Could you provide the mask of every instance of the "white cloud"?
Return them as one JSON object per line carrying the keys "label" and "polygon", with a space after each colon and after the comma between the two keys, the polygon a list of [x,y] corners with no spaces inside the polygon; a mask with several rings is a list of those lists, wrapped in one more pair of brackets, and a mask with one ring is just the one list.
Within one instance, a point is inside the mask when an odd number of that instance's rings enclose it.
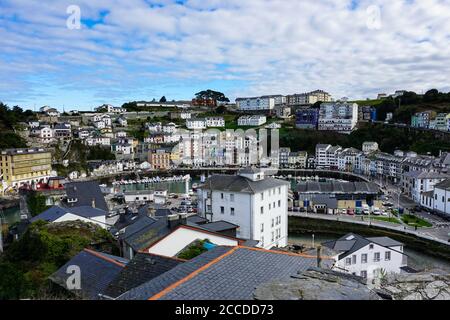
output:
{"label": "white cloud", "polygon": [[[301,92],[320,88],[330,91],[335,97],[346,96],[361,98],[381,92],[402,89],[421,91],[433,87],[449,91],[448,78],[450,71],[450,0],[409,1],[397,0],[359,1],[355,10],[350,9],[351,1],[333,0],[320,1],[252,0],[189,0],[183,6],[168,0],[152,1],[153,7],[143,0],[113,1],[100,0],[46,1],[5,0],[2,4],[0,19],[0,43],[2,47],[0,70],[7,69],[8,64],[18,66],[15,80],[0,87],[0,99],[16,99],[27,95],[21,89],[32,88],[37,92],[43,91],[27,78],[43,73],[47,75],[51,86],[89,91],[96,98],[111,91],[117,99],[132,97],[143,92],[157,92],[162,83],[182,83],[186,92],[189,82],[207,86],[209,82],[222,83],[230,96]],[[68,30],[65,26],[67,5],[79,4],[83,19],[93,19],[98,23],[91,27],[84,25],[81,30]],[[370,30],[367,26],[367,7],[372,5],[380,6],[381,30]]]}

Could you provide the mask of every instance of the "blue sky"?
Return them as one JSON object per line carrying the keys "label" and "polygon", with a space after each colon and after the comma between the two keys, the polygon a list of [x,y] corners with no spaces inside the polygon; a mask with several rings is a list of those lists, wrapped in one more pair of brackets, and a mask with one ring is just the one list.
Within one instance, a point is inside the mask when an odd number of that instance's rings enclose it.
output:
{"label": "blue sky", "polygon": [[[49,0],[43,1],[21,0],[1,0],[0,6],[0,101],[28,108],[50,105],[62,109],[90,109],[104,103],[119,105],[127,101],[159,99],[163,94],[169,99],[191,99],[196,92],[205,89],[220,90],[232,99],[241,96],[299,93],[317,89],[327,90],[336,98],[346,96],[354,99],[372,97],[381,92],[390,93],[400,88],[420,92],[433,88],[450,92],[450,0],[413,1],[409,0],[300,0],[187,0],[183,1],[161,0]],[[67,8],[72,5],[80,7],[81,29],[69,29]]]}

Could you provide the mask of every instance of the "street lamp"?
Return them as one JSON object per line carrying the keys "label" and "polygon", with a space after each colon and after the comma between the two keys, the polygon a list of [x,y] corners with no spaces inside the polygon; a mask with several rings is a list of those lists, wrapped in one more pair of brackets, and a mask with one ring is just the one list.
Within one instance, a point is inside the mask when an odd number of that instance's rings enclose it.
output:
{"label": "street lamp", "polygon": [[315,248],[315,236],[316,235],[312,234],[312,247]]}

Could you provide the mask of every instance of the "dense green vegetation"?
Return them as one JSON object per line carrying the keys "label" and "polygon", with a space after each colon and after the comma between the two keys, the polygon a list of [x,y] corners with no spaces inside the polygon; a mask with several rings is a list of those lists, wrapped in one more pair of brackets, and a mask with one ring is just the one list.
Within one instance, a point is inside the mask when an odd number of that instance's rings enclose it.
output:
{"label": "dense green vegetation", "polygon": [[30,212],[33,217],[38,215],[49,208],[50,207],[46,205],[46,198],[44,195],[34,192],[30,192],[27,196],[27,205]]}
{"label": "dense green vegetation", "polygon": [[12,243],[0,257],[0,299],[46,298],[54,296],[47,278],[76,254],[87,247],[118,255],[118,249],[112,236],[105,230],[97,226],[80,222],[70,222],[50,224],[39,221],[30,225],[25,234],[17,241]]}
{"label": "dense green vegetation", "polygon": [[205,243],[210,241],[206,240],[199,240],[190,245],[181,252],[178,256],[178,258],[188,260],[192,259],[197,256],[208,250],[204,247]]}
{"label": "dense green vegetation", "polygon": [[429,152],[434,155],[438,155],[440,150],[445,151],[450,151],[450,140],[437,140],[432,132],[420,132],[412,130],[410,131],[406,128],[386,127],[380,124],[369,124],[357,130],[348,135],[331,132],[323,131],[319,133],[315,130],[287,129],[282,128],[280,131],[280,145],[284,147],[289,147],[294,151],[306,150],[310,153],[314,153],[316,144],[322,143],[326,144],[339,145],[343,147],[352,147],[361,149],[363,141],[373,141],[378,142],[380,149],[384,152],[392,153],[397,149],[408,151],[414,151],[420,154],[426,154]]}
{"label": "dense green vegetation", "polygon": [[36,119],[35,114],[30,110],[23,111],[23,109],[17,106],[11,108],[5,104],[0,102],[0,129],[2,132],[2,139],[0,139],[0,149],[13,148],[22,148],[27,146],[26,142],[23,138],[16,134],[14,130],[20,122],[25,122],[30,121]]}
{"label": "dense green vegetation", "polygon": [[216,91],[208,89],[209,90],[204,90],[199,92],[195,94],[196,99],[212,99],[217,101],[226,102],[230,102],[230,100],[221,92]]}
{"label": "dense green vegetation", "polygon": [[393,112],[393,120],[397,122],[409,124],[411,120],[411,116],[417,112],[429,110],[439,112],[450,112],[450,93],[442,93],[435,89],[431,89],[423,95],[419,95],[414,92],[408,91],[401,96],[396,98],[389,97],[384,99],[376,100],[370,100],[354,101],[360,105],[371,106],[377,108],[377,119],[380,121],[384,121],[387,113]]}

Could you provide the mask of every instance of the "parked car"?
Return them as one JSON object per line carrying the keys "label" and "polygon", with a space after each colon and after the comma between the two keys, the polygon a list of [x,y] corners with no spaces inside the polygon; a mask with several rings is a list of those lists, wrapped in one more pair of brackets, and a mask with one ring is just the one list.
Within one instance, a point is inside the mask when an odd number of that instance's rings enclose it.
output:
{"label": "parked car", "polygon": [[348,209],[347,214],[353,216],[355,215],[355,210],[353,209]]}
{"label": "parked car", "polygon": [[341,209],[341,213],[345,215],[346,213],[347,215],[347,209]]}
{"label": "parked car", "polygon": [[381,215],[381,212],[379,208],[378,207],[374,207],[372,213],[372,214],[377,216]]}
{"label": "parked car", "polygon": [[363,209],[363,214],[365,215],[369,215],[370,214],[370,210],[367,208],[365,209]]}

